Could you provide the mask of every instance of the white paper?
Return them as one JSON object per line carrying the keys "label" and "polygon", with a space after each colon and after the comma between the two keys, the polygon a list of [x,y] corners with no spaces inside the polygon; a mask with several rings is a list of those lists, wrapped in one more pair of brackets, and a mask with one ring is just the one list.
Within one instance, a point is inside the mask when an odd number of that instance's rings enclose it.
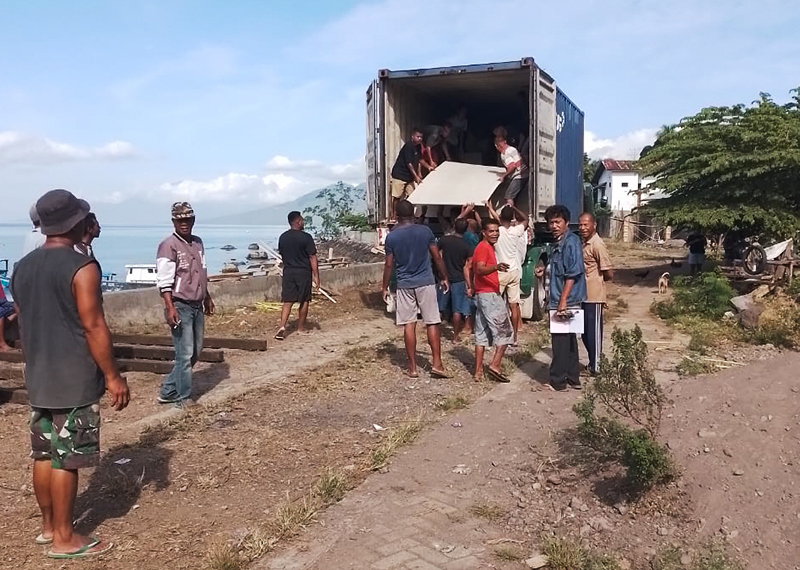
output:
{"label": "white paper", "polygon": [[556,319],[555,316],[557,311],[553,310],[550,310],[550,332],[554,334],[569,334],[567,333],[583,334],[584,330],[584,311],[581,309],[570,309],[574,316],[569,320]]}
{"label": "white paper", "polygon": [[459,206],[470,202],[480,205],[485,201],[489,199],[502,181],[505,172],[505,168],[469,164],[446,161],[429,174],[409,197],[411,203],[417,205],[455,205]]}

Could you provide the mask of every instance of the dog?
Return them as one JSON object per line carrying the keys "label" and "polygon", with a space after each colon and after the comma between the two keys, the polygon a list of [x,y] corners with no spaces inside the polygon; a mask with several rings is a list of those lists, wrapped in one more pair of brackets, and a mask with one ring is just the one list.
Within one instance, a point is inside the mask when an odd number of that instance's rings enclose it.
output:
{"label": "dog", "polygon": [[660,277],[658,281],[658,294],[666,294],[668,289],[670,277],[670,272],[664,272]]}

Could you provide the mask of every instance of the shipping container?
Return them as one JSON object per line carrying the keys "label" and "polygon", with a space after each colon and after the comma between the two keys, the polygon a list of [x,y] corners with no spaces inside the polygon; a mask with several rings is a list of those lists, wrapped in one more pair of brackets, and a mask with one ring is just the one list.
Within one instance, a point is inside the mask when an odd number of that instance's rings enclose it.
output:
{"label": "shipping container", "polygon": [[565,95],[561,89],[557,87],[556,102],[556,149],[556,203],[566,206],[571,213],[572,223],[577,223],[578,217],[584,208],[583,199],[583,165],[584,143],[584,113]]}

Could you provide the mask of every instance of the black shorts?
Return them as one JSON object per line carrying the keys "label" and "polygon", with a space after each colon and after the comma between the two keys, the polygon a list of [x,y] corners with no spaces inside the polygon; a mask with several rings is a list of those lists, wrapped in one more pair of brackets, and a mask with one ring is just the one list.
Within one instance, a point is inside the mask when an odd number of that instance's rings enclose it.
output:
{"label": "black shorts", "polygon": [[312,273],[307,271],[284,270],[282,282],[281,302],[301,303],[310,301],[312,294]]}

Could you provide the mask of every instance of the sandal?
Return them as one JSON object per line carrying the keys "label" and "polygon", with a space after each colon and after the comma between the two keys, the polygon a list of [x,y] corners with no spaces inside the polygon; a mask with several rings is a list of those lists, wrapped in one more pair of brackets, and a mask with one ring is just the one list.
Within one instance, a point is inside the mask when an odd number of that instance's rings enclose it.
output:
{"label": "sandal", "polygon": [[277,332],[274,337],[276,340],[280,340],[281,341],[285,340],[285,328],[281,327]]}
{"label": "sandal", "polygon": [[486,367],[486,373],[494,380],[501,383],[509,383],[510,379],[504,374],[495,370],[490,367]]}
{"label": "sandal", "polygon": [[48,557],[54,559],[76,559],[96,556],[107,552],[113,547],[113,543],[109,543],[106,547],[96,551],[90,550],[101,544],[101,540],[94,537],[90,543],[73,552],[67,553],[58,553],[51,550],[47,554]]}

